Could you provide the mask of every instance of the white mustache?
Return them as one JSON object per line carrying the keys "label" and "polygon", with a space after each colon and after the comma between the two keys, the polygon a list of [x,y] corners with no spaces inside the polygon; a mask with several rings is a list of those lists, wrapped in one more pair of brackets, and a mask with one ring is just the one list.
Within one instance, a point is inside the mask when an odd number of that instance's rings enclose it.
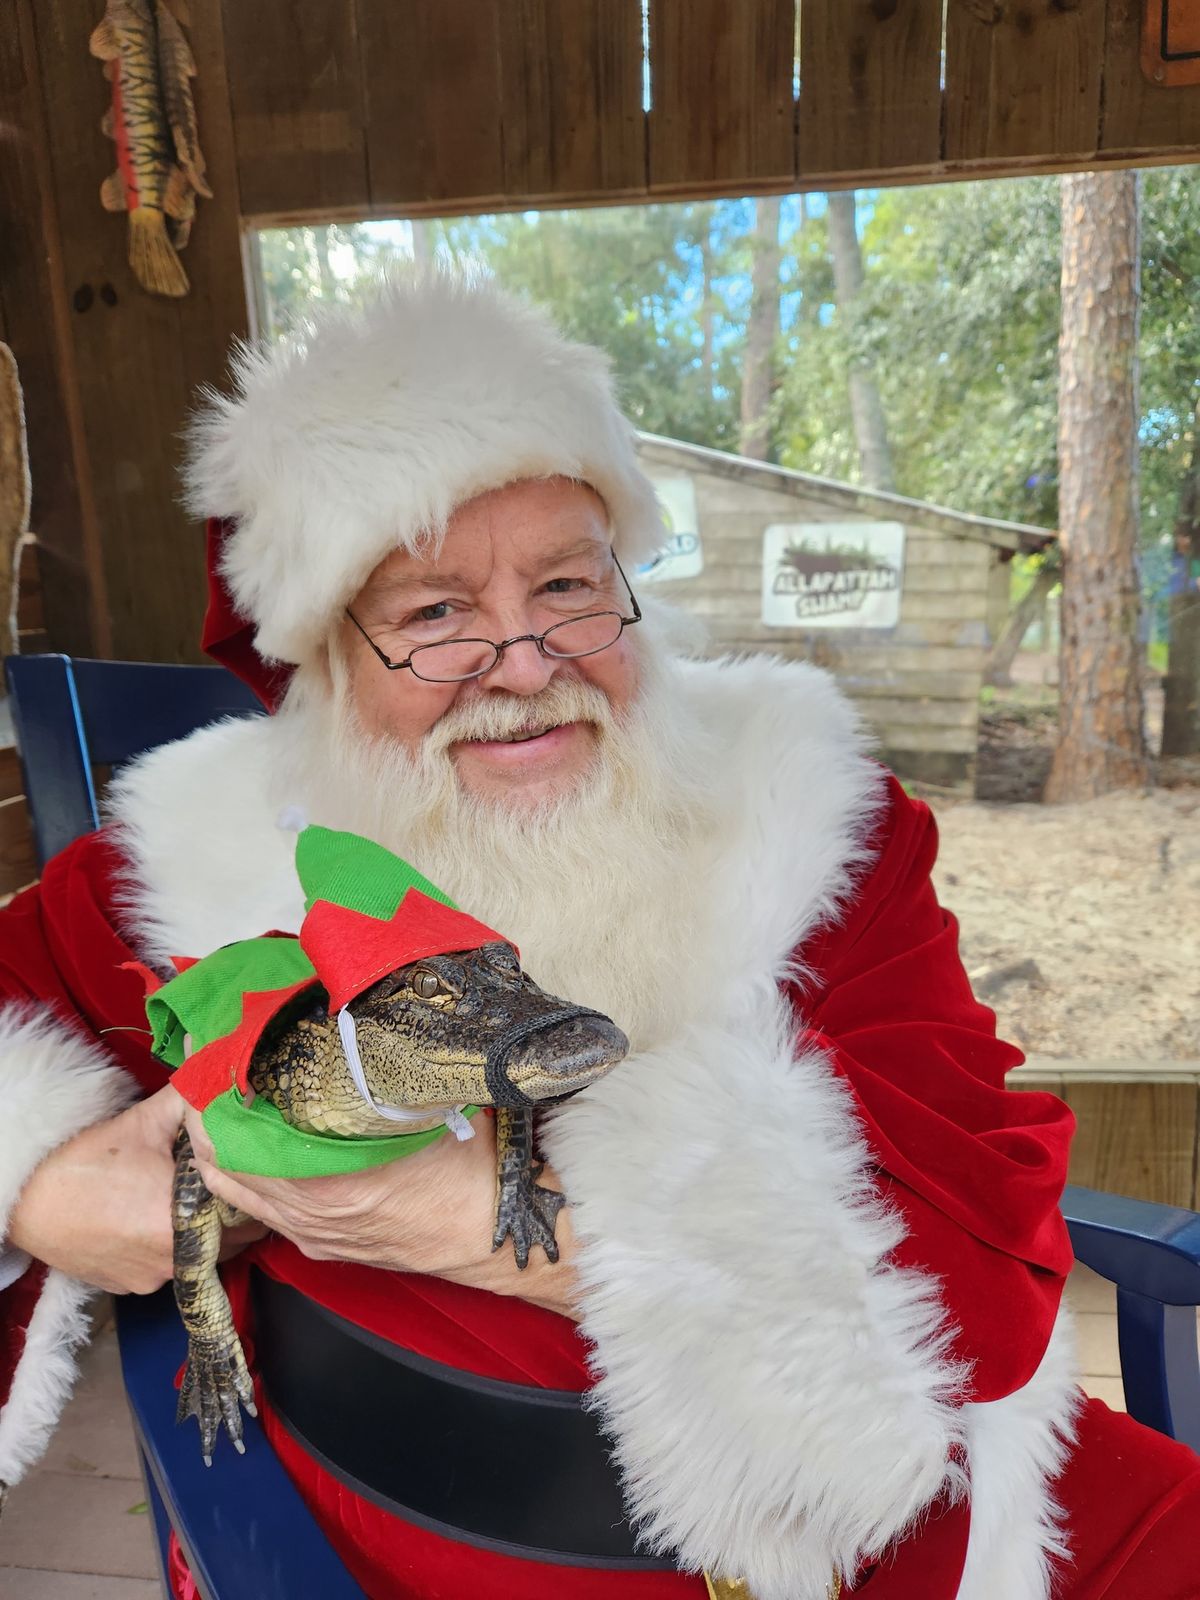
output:
{"label": "white mustache", "polygon": [[573,722],[589,722],[605,730],[613,724],[614,714],[607,697],[595,686],[576,679],[556,677],[536,696],[521,696],[502,691],[490,692],[451,707],[426,735],[426,747],[441,751],[458,742],[481,740],[501,740]]}

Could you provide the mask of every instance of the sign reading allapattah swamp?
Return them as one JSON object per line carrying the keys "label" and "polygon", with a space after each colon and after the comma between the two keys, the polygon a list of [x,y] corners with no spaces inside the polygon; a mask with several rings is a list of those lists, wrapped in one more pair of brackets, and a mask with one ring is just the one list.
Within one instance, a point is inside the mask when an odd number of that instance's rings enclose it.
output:
{"label": "sign reading allapattah swamp", "polygon": [[773,524],[764,529],[762,619],[767,626],[794,628],[892,628],[898,624],[904,553],[904,526],[893,522],[812,523]]}

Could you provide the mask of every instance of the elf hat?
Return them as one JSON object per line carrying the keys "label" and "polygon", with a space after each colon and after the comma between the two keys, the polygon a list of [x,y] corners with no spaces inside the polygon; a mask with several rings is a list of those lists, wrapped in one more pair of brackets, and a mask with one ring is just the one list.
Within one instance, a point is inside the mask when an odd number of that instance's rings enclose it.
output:
{"label": "elf hat", "polygon": [[[225,946],[199,961],[180,962],[179,975],[162,985],[144,968],[153,1053],[174,1070],[173,1085],[200,1114],[220,1164],[228,1169],[281,1177],[320,1176],[359,1170],[415,1151],[446,1130],[405,1131],[420,1115],[384,1108],[382,1114],[397,1125],[394,1135],[349,1139],[299,1129],[286,1122],[269,1101],[248,1096],[250,1063],[264,1029],[283,1008],[319,981],[328,992],[330,1013],[336,1013],[349,1071],[364,1098],[370,1096],[347,1004],[385,974],[428,956],[479,947],[503,937],[456,908],[446,895],[400,858],[360,836],[309,826],[298,836],[296,864],[309,908],[298,937],[273,935]],[[465,1138],[475,1106],[446,1107],[445,1125]]]}
{"label": "elf hat", "polygon": [[618,411],[608,360],[598,349],[564,340],[544,312],[522,303],[489,281],[440,270],[386,285],[365,309],[326,309],[310,327],[278,344],[240,348],[234,360],[235,393],[211,394],[192,426],[185,478],[191,512],[230,525],[216,544],[219,584],[229,611],[240,616],[259,658],[298,665],[310,658],[376,565],[393,550],[438,540],[455,508],[477,495],[520,479],[562,476],[591,485],[606,502],[617,556],[636,564],[661,543],[662,519],[652,487],[636,462],[632,430]]}

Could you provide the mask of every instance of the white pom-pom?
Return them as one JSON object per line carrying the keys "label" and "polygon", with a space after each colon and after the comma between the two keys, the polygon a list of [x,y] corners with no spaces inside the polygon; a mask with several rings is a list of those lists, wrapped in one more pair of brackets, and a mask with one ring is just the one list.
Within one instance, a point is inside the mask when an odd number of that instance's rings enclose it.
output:
{"label": "white pom-pom", "polygon": [[294,804],[289,804],[279,813],[276,824],[281,831],[299,833],[309,826],[309,819],[303,808]]}
{"label": "white pom-pom", "polygon": [[445,1124],[459,1142],[464,1142],[471,1139],[475,1136],[475,1131],[470,1122],[459,1109],[453,1108],[446,1111],[444,1115]]}

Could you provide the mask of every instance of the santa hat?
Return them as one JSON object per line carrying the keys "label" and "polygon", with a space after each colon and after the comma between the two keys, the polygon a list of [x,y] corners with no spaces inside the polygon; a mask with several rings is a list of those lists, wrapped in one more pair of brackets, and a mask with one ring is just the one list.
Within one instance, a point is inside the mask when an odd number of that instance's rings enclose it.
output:
{"label": "santa hat", "polygon": [[249,1064],[265,1028],[287,1006],[320,983],[328,993],[330,1013],[337,1013],[349,1070],[364,1097],[368,1096],[348,1003],[384,975],[428,956],[478,948],[503,937],[464,913],[407,862],[360,836],[309,826],[298,835],[296,863],[308,906],[299,936],[270,935],[225,946],[200,960],[177,959],[179,974],[163,985],[143,967],[153,1053],[174,1070],[172,1084],[201,1115],[221,1167],[278,1177],[319,1176],[358,1170],[414,1152],[450,1127],[465,1138],[473,1106],[446,1107],[445,1126],[406,1133],[405,1124],[429,1119],[383,1109],[397,1125],[393,1136],[346,1138],[303,1131],[288,1124],[270,1102],[249,1097]]}
{"label": "santa hat", "polygon": [[606,503],[616,554],[634,564],[661,543],[661,516],[653,489],[636,461],[632,430],[617,407],[608,359],[597,349],[566,340],[543,311],[522,303],[490,281],[439,271],[388,284],[365,309],[326,309],[314,324],[276,344],[240,348],[234,360],[234,394],[210,394],[192,426],[185,476],[189,509],[217,523],[210,557],[214,586],[207,636],[214,653],[276,697],[283,678],[264,684],[257,662],[300,664],[309,659],[375,566],[393,550],[435,544],[455,509],[476,495],[520,479],[562,476],[591,485]]}

